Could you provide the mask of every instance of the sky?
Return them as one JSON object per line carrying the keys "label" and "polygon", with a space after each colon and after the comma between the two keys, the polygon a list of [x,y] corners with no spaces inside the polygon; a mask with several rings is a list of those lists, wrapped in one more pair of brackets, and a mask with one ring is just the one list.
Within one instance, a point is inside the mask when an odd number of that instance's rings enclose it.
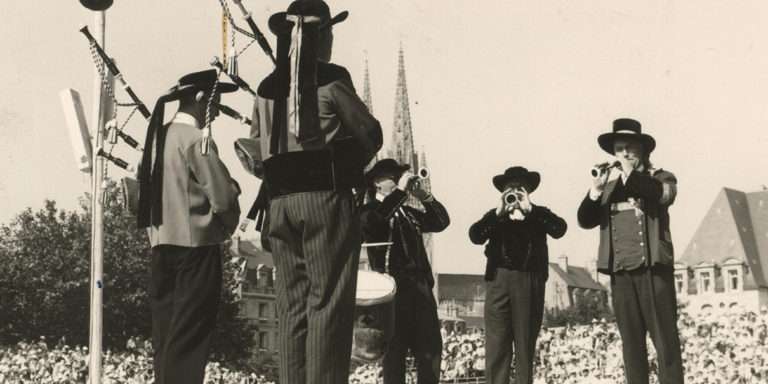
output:
{"label": "sky", "polygon": [[[470,244],[467,229],[499,200],[490,178],[512,165],[523,165],[542,174],[542,184],[531,196],[533,203],[546,206],[569,222],[568,234],[557,240],[549,239],[551,261],[564,253],[574,265],[593,266],[599,233],[578,228],[575,212],[590,183],[590,166],[610,159],[595,142],[598,135],[610,131],[614,118],[631,117],[641,121],[644,132],[654,135],[658,145],[651,158],[655,165],[677,174],[680,194],[670,210],[673,240],[679,257],[714,199],[723,187],[755,192],[768,182],[768,68],[768,2],[705,0],[691,2],[660,0],[536,1],[482,0],[410,1],[330,0],[331,12],[350,11],[349,19],[334,28],[334,62],[348,67],[358,90],[362,90],[365,57],[369,63],[375,116],[382,122],[386,148],[391,136],[399,46],[403,46],[416,148],[426,151],[435,196],[446,205],[453,223],[435,238],[435,269],[441,273],[483,273],[485,262],[481,247]],[[79,90],[90,121],[94,74],[88,46],[78,28],[93,23],[94,15],[75,1],[28,0],[4,3],[0,39],[4,54],[0,61],[0,212],[0,223],[7,223],[25,207],[41,208],[45,199],[54,199],[62,209],[78,209],[78,199],[88,188],[89,177],[77,169],[58,94],[64,88]],[[156,98],[187,72],[206,69],[212,56],[221,56],[221,10],[218,0],[117,0],[107,12],[107,49],[137,94],[151,108]],[[256,194],[258,180],[247,174],[236,159],[231,142],[248,134],[248,128],[224,117],[214,122],[214,136],[225,163],[245,190],[239,201],[245,212]],[[254,86],[271,70],[271,63],[255,44],[239,58],[240,75]],[[275,46],[265,24],[268,16],[287,7],[288,1],[242,0]],[[225,96],[223,102],[249,115],[254,101],[245,92]],[[143,141],[147,122],[137,113],[126,126],[127,133]],[[122,144],[113,152],[134,164],[140,155]],[[116,179],[128,174],[112,166],[108,174]],[[249,41],[239,34],[235,43],[241,50]],[[119,118],[124,119],[129,111],[121,108]],[[119,90],[118,99],[128,101],[127,96]],[[230,3],[238,21],[240,12]]]}

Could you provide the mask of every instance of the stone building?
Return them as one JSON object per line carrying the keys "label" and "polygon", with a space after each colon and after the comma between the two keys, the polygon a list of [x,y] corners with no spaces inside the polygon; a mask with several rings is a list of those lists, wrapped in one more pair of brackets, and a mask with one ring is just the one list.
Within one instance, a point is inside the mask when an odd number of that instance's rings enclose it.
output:
{"label": "stone building", "polygon": [[768,189],[747,193],[727,188],[723,188],[717,196],[681,257],[676,260],[675,269],[676,288],[678,293],[678,302],[685,304],[690,312],[695,313],[703,311],[719,311],[734,307],[742,307],[756,312],[763,306],[768,305]]}

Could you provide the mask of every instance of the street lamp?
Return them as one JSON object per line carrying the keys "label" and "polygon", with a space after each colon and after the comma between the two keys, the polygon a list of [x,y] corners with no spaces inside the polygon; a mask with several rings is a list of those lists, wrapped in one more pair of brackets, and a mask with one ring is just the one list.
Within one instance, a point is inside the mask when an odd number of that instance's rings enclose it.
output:
{"label": "street lamp", "polygon": [[94,11],[103,11],[109,8],[113,4],[113,0],[79,0],[82,5],[87,8]]}

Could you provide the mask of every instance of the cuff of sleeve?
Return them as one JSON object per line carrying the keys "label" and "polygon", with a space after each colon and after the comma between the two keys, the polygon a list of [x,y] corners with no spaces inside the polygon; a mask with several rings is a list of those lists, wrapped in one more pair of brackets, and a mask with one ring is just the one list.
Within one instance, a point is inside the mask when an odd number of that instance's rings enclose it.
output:
{"label": "cuff of sleeve", "polygon": [[589,199],[593,201],[594,202],[598,201],[598,199],[602,196],[602,192],[598,191],[593,188],[590,188],[589,193]]}

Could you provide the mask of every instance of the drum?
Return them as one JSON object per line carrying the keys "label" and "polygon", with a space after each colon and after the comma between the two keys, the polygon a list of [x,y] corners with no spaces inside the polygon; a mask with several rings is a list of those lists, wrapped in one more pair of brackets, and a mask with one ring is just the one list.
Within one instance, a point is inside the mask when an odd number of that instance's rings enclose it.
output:
{"label": "drum", "polygon": [[394,334],[395,320],[395,309],[394,302],[396,290],[395,280],[388,275],[373,271],[359,270],[357,278],[356,304],[355,308],[352,353],[352,359],[359,363],[371,363],[379,361],[385,354]]}

